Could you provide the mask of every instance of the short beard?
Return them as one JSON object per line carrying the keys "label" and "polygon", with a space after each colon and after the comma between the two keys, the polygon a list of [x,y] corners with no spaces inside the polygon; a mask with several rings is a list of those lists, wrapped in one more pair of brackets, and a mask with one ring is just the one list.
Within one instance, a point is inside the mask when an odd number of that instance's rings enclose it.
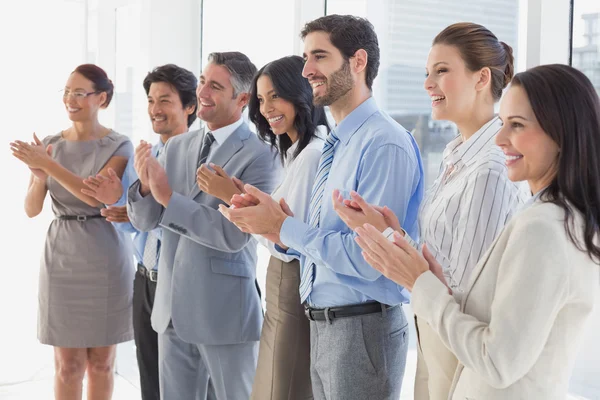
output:
{"label": "short beard", "polygon": [[329,106],[334,103],[349,92],[353,87],[353,81],[350,70],[349,61],[346,59],[341,67],[330,75],[327,79],[328,90],[325,95],[313,98],[314,105],[319,106]]}

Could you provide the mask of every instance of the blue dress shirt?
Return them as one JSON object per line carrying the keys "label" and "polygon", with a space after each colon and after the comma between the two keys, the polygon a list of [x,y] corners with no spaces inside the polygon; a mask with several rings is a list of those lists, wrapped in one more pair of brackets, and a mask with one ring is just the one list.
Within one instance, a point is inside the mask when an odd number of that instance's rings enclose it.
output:
{"label": "blue dress shirt", "polygon": [[307,300],[311,306],[319,308],[349,305],[375,300],[390,305],[409,302],[410,297],[408,291],[385,277],[366,262],[361,254],[361,249],[355,241],[356,234],[342,221],[333,209],[332,192],[337,188],[347,199],[351,190],[358,192],[369,203],[388,206],[398,217],[404,230],[414,239],[418,234],[417,215],[423,195],[423,169],[419,149],[412,135],[385,113],[378,109],[372,96],[350,113],[334,130],[339,140],[334,149],[333,163],[326,184],[321,207],[319,228],[312,228],[306,223],[290,216],[285,220],[280,233],[281,242],[290,247],[287,253],[299,256],[302,269],[315,262],[315,278],[312,291]]}
{"label": "blue dress shirt", "polygon": [[[137,262],[143,265],[143,255],[148,233],[148,232],[137,231],[130,222],[123,223],[113,223],[116,229],[125,232],[132,233],[134,253]],[[134,168],[134,161],[133,157],[128,162],[122,180],[123,194],[114,206],[124,206],[127,202],[127,191],[131,183],[135,182],[139,179]],[[158,152],[164,147],[164,143],[160,140],[152,147],[152,154],[156,157],[158,156]],[[152,231],[159,239],[162,237],[161,232],[161,228],[157,228]],[[160,251],[159,249],[157,252],[157,261],[153,270],[157,270]]]}

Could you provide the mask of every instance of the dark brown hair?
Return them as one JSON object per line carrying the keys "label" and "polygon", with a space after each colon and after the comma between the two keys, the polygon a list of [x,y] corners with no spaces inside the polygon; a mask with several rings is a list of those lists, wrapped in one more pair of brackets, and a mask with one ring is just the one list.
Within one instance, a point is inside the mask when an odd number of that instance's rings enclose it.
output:
{"label": "dark brown hair", "polygon": [[[559,147],[557,175],[541,195],[541,200],[553,203],[563,208],[565,212],[565,228],[572,242],[581,250],[587,252],[593,261],[600,262],[600,247],[597,242],[600,226],[600,100],[590,80],[581,71],[566,65],[555,64],[539,66],[517,74],[510,84],[524,89],[536,118],[542,129]],[[577,239],[582,237],[575,234],[579,227],[574,225],[573,208],[582,215],[584,243]]]}
{"label": "dark brown hair", "polygon": [[269,123],[260,111],[260,102],[258,101],[257,86],[258,79],[264,75],[270,78],[276,94],[281,98],[293,104],[296,113],[294,122],[294,126],[298,134],[298,145],[292,158],[297,157],[316,135],[317,126],[322,125],[329,131],[324,108],[313,104],[312,87],[302,75],[304,64],[302,57],[298,56],[287,56],[269,63],[260,69],[254,77],[248,107],[250,120],[255,124],[259,137],[270,143],[272,147],[278,147],[281,161],[285,161],[288,149],[292,146],[292,142],[288,135],[277,136],[271,131]]}
{"label": "dark brown hair", "polygon": [[332,44],[339,50],[346,61],[355,54],[357,50],[364,49],[367,53],[368,57],[366,69],[366,85],[371,90],[373,82],[377,75],[380,62],[380,50],[376,33],[372,24],[366,19],[350,15],[338,15],[334,14],[322,17],[307,23],[301,31],[301,38],[304,40],[309,33],[321,31],[330,34],[329,38]]}
{"label": "dark brown hair", "polygon": [[512,49],[509,45],[499,40],[493,33],[483,26],[472,23],[464,22],[454,24],[447,27],[434,38],[432,45],[440,44],[452,46],[456,47],[459,51],[463,60],[470,71],[478,71],[487,66],[491,71],[491,87],[493,99],[497,101],[501,98],[503,89],[509,84],[514,74],[514,59]]}
{"label": "dark brown hair", "polygon": [[106,99],[102,106],[103,107],[108,107],[112,99],[114,90],[114,86],[112,82],[108,77],[106,72],[101,68],[93,64],[82,64],[77,67],[72,73],[78,73],[80,74],[93,83],[94,89],[95,91],[100,93],[102,92],[106,93]]}
{"label": "dark brown hair", "polygon": [[194,106],[194,112],[188,115],[187,123],[188,129],[196,119],[197,99],[196,95],[197,79],[191,71],[173,64],[167,64],[158,67],[148,73],[143,82],[143,86],[148,96],[152,83],[163,82],[169,84],[178,94],[184,109],[190,106]]}

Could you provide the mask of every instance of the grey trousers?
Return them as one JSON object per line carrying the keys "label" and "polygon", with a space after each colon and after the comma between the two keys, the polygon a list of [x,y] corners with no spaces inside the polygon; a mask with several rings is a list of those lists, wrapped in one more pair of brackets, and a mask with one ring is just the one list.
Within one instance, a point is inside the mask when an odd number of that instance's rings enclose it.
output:
{"label": "grey trousers", "polygon": [[314,399],[319,400],[323,399],[330,400],[399,400],[406,361],[408,342],[408,324],[401,304],[378,313],[335,319],[331,321],[311,321],[311,375]]}
{"label": "grey trousers", "polygon": [[[247,400],[250,396],[250,392],[255,373],[258,350],[258,342],[250,342],[227,345],[207,345],[188,343],[179,338],[173,328],[169,327],[164,334],[158,334],[159,360],[159,378],[161,399],[168,400],[175,400],[212,399],[216,396],[217,400]],[[209,376],[212,387],[209,387]]]}

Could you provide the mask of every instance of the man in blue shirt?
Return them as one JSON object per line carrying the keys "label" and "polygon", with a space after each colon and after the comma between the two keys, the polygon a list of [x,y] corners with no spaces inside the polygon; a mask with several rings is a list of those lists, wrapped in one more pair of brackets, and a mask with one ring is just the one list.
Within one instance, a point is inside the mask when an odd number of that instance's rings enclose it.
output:
{"label": "man in blue shirt", "polygon": [[379,47],[373,27],[367,20],[351,16],[330,15],[308,23],[303,30],[305,67],[303,73],[312,85],[315,104],[328,105],[337,125],[326,140],[311,196],[309,224],[287,215],[282,206],[249,185],[245,185],[246,194],[234,196],[232,209],[221,206],[221,212],[245,232],[261,234],[280,245],[281,250],[299,257],[302,265],[300,295],[311,323],[311,377],[315,399],[378,399],[399,398],[407,352],[408,326],[402,307],[409,299],[408,292],[385,277],[365,262],[355,241],[356,236],[336,214],[331,199],[336,188],[348,199],[351,190],[358,191],[369,203],[386,205],[394,211],[410,236],[417,235],[417,213],[423,194],[423,172],[419,150],[413,138],[406,130],[378,108],[372,96],[372,84],[379,67]]}
{"label": "man in blue shirt", "polygon": [[[134,333],[140,377],[142,400],[159,400],[158,350],[157,335],[151,325],[151,315],[156,289],[158,260],[161,241],[161,229],[157,228],[150,232],[142,232],[135,229],[129,221],[126,209],[126,188],[138,179],[134,167],[134,161],[130,160],[121,183],[116,175],[111,173],[109,177],[98,177],[85,180],[89,188],[89,194],[105,204],[113,204],[101,210],[101,214],[121,231],[133,233],[134,253],[137,263],[137,272],[134,282],[133,305],[133,319]],[[166,142],[172,137],[186,132],[196,118],[197,99],[196,94],[197,80],[192,72],[172,64],[168,64],[156,68],[146,76],[143,84],[148,100],[148,112],[154,132],[161,136],[152,149],[152,156],[159,158]],[[202,394],[199,399],[205,399]]]}

